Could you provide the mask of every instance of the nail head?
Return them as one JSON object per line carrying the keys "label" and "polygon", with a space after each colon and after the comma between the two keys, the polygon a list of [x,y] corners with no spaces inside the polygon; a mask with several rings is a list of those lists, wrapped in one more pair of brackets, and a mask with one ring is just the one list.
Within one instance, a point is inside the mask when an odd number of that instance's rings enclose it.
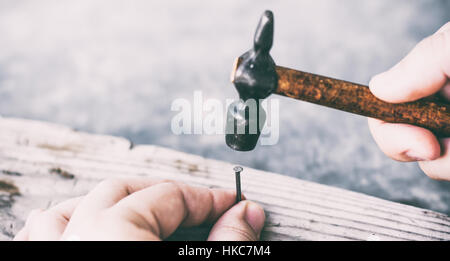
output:
{"label": "nail head", "polygon": [[240,166],[236,166],[232,169],[236,172],[240,172],[243,171],[243,168]]}

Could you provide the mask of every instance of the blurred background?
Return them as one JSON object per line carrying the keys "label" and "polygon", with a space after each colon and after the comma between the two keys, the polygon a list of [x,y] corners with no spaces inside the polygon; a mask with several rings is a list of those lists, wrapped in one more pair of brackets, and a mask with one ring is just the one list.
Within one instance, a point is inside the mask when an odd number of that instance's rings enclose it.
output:
{"label": "blurred background", "polygon": [[275,37],[272,55],[277,64],[288,67],[360,83],[367,84],[372,76],[391,67],[412,49],[417,42],[436,31],[441,25],[450,20],[450,0],[389,0],[367,1],[353,0],[279,1],[273,0],[255,1],[233,0],[222,1],[180,0],[161,1],[137,0],[80,0],[76,1],[56,0],[0,0],[0,116],[19,117],[62,123],[83,131],[124,136],[138,144],[155,144],[208,157],[361,192],[386,199],[431,209],[450,214],[450,183],[433,181],[426,177],[415,163],[397,163],[384,156],[371,138],[365,118],[310,104],[280,97],[280,139],[276,146],[261,146],[249,153],[234,152],[227,147],[221,135],[175,136],[170,129],[171,119],[177,113],[170,110],[171,102],[178,97],[193,100],[193,91],[201,89],[204,98],[226,99],[238,97],[229,79],[233,60],[251,47],[253,34],[260,16],[266,8],[275,13]]}

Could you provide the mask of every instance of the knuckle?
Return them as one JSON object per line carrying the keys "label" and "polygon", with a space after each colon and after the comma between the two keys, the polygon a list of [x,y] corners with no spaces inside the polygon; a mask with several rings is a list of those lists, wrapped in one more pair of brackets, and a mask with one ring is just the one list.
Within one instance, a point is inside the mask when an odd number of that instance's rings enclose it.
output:
{"label": "knuckle", "polygon": [[123,186],[125,183],[124,179],[123,178],[115,177],[113,178],[108,178],[102,181],[98,186],[109,188],[114,188]]}
{"label": "knuckle", "polygon": [[182,190],[179,184],[178,184],[174,182],[168,182],[160,184],[166,189],[172,193],[178,194],[176,195],[182,194]]}
{"label": "knuckle", "polygon": [[170,195],[170,200],[173,200],[173,203],[177,205],[181,208],[185,210],[188,208],[183,189],[181,185],[176,183],[163,183],[159,185],[161,186],[161,187],[164,192],[163,194],[166,196]]}

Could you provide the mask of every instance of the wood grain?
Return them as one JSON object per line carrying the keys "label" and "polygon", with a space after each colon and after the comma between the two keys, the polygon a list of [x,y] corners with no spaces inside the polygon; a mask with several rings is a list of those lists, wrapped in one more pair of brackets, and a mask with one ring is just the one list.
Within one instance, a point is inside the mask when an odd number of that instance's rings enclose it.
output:
{"label": "wood grain", "polygon": [[277,94],[329,107],[336,109],[386,121],[386,122],[411,124],[429,129],[438,136],[446,137],[450,137],[450,104],[436,99],[423,99],[414,102],[395,104],[385,102],[375,97],[371,92],[367,86],[295,70],[283,67],[277,66],[276,69],[279,79],[278,84]]}
{"label": "wood grain", "polygon": [[[232,164],[151,145],[131,146],[130,142],[124,138],[102,135],[96,135],[74,131],[66,127],[54,124],[20,119],[0,118],[0,239],[6,240],[11,239],[23,225],[30,210],[37,208],[46,208],[68,198],[85,194],[103,179],[118,176],[142,176],[176,180],[196,186],[229,188],[234,189],[234,173]],[[244,167],[242,175],[243,192],[246,197],[263,205],[266,211],[267,219],[262,237],[263,240],[366,240],[372,238],[383,240],[450,240],[450,218],[444,214],[387,201],[362,194]],[[174,240],[185,239],[204,239],[207,235],[209,227],[200,227],[180,230],[170,239]]]}

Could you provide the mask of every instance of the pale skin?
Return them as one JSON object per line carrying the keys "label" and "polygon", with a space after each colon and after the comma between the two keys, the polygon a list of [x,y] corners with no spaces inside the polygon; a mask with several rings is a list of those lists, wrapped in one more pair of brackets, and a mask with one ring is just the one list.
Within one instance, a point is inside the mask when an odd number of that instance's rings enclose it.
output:
{"label": "pale skin", "polygon": [[109,179],[101,183],[85,196],[68,200],[46,210],[33,210],[27,220],[24,228],[16,235],[15,240],[163,240],[173,234],[178,227],[191,227],[206,223],[213,224],[208,240],[254,241],[259,239],[265,220],[264,210],[258,204],[245,200],[235,205],[235,192],[219,189],[213,189],[194,187],[171,181],[163,181],[146,178]]}
{"label": "pale skin", "polygon": [[[391,69],[372,78],[369,84],[372,93],[380,99],[392,103],[399,103],[413,101],[432,95],[440,95],[445,101],[450,101],[450,22],[441,28],[434,34],[420,42],[406,57]],[[430,131],[419,127],[403,124],[393,124],[374,119],[369,119],[369,127],[376,142],[384,153],[395,160],[405,162],[418,161],[420,167],[429,177],[434,179],[450,181],[450,137],[438,138]]]}

